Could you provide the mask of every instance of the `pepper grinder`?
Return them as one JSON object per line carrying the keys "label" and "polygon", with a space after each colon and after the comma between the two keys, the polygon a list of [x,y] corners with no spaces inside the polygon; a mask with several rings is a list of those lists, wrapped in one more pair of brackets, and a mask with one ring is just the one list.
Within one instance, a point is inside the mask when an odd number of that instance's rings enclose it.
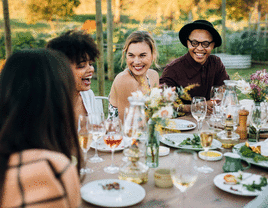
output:
{"label": "pepper grinder", "polygon": [[247,109],[246,111],[244,107],[243,109],[239,111],[239,125],[236,130],[236,134],[237,132],[240,136],[240,139],[247,139],[247,116],[249,115],[249,111]]}

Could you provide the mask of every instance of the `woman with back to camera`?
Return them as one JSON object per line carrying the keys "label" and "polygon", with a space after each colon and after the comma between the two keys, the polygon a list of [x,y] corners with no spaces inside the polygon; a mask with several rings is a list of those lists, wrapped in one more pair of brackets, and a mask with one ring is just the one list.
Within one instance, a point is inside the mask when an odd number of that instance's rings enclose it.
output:
{"label": "woman with back to camera", "polygon": [[[58,52],[44,49],[23,50],[13,54],[7,61],[0,75],[0,165],[1,169],[0,174],[0,203],[1,207],[63,207],[77,207],[81,204],[80,191],[80,184],[78,174],[81,159],[76,127],[74,121],[74,105],[73,101],[75,92],[73,75],[67,58],[62,54]],[[78,158],[77,168],[71,162],[71,154]]]}
{"label": "woman with back to camera", "polygon": [[136,31],[129,35],[126,41],[123,49],[122,60],[122,65],[125,58],[126,60],[127,68],[123,71],[118,74],[115,79],[111,88],[109,99],[110,103],[109,110],[109,117],[118,117],[123,121],[124,113],[125,108],[129,106],[128,96],[131,96],[131,93],[140,90],[144,93],[146,93],[153,87],[159,87],[159,77],[158,73],[154,70],[150,68],[153,62],[156,64],[157,56],[157,50],[155,44],[155,42],[152,37],[148,32],[144,31]]}
{"label": "woman with back to camera", "polygon": [[98,106],[95,102],[95,96],[92,90],[90,89],[91,81],[94,71],[93,63],[94,63],[99,54],[97,47],[93,39],[85,31],[77,30],[69,30],[61,35],[49,41],[47,45],[47,48],[60,51],[66,55],[69,59],[75,80],[76,91],[75,100],[75,107],[76,121],[78,121],[78,115],[83,114],[97,113],[102,112],[103,109]]}

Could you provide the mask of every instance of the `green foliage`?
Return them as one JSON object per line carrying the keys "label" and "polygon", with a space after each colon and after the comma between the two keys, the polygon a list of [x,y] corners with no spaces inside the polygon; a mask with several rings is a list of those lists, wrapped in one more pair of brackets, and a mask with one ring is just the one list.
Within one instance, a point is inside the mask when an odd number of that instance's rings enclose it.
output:
{"label": "green foliage", "polygon": [[62,19],[67,19],[73,15],[74,13],[73,8],[75,8],[79,6],[80,2],[79,0],[52,0],[54,1],[48,0],[37,1],[35,0],[29,0],[27,6],[27,18],[30,23],[34,23],[39,20],[44,20],[51,21],[55,19],[64,18]]}
{"label": "green foliage", "polygon": [[[94,20],[96,19],[96,15],[94,14],[80,14],[78,15],[73,15],[71,19],[74,21],[78,22],[83,23],[87,20]],[[106,23],[107,22],[107,18],[106,15],[102,15],[103,19],[103,23]]]}
{"label": "green foliage", "polygon": [[227,38],[227,53],[232,54],[251,54],[253,60],[257,60],[266,61],[268,60],[268,48],[267,46],[268,42],[268,38],[266,38],[266,46],[264,37],[260,36],[258,39],[256,32],[254,31],[244,31],[242,32],[237,32],[230,34]]}
{"label": "green foliage", "polygon": [[[25,49],[36,48],[41,48],[45,47],[46,43],[46,42],[45,38],[37,36],[38,37],[34,37],[31,32],[17,32],[19,33],[15,33],[13,37],[12,35],[12,51],[15,52],[19,50]],[[0,59],[5,59],[5,43],[4,34],[2,34],[0,38]]]}
{"label": "green foliage", "polygon": [[157,49],[158,47],[159,57],[159,64],[160,66],[164,66],[168,63],[176,58],[177,58],[187,53],[188,49],[185,47],[180,43],[175,43],[171,45],[162,45],[158,44]]}
{"label": "green foliage", "polygon": [[[113,55],[114,57],[113,56],[114,64],[114,70],[115,74],[117,74],[121,72],[124,68],[124,64],[122,68],[121,66],[121,62],[122,50],[116,50]],[[108,70],[108,66],[107,59],[105,58],[104,66],[105,70],[106,73]],[[105,50],[104,57],[106,57],[107,57],[107,53]]]}
{"label": "green foliage", "polygon": [[46,42],[44,39],[35,39],[33,35],[29,32],[18,32],[20,33],[16,33],[14,38],[12,39],[13,51],[14,52],[18,51],[18,50],[34,48],[43,48],[45,46]]}
{"label": "green foliage", "polygon": [[250,11],[254,6],[254,3],[257,1],[255,0],[228,0],[228,2],[226,5],[227,15],[228,19],[230,19],[234,20],[239,21],[243,19],[247,19]]}
{"label": "green foliage", "polygon": [[6,52],[5,51],[5,38],[3,33],[0,38],[0,59],[5,59]]}

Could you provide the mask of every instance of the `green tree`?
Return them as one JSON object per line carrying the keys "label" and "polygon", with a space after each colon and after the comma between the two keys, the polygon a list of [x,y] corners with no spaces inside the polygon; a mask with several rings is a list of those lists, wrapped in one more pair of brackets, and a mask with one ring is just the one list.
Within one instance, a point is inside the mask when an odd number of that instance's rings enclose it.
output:
{"label": "green tree", "polygon": [[105,94],[105,82],[104,65],[104,61],[103,42],[103,31],[102,22],[103,18],[102,17],[102,13],[101,0],[95,0],[96,14],[96,33],[97,43],[97,47],[100,53],[98,58],[97,61],[97,75],[99,94],[100,96],[104,96]]}
{"label": "green tree", "polygon": [[67,19],[73,15],[74,13],[73,9],[79,6],[80,2],[79,0],[28,0],[27,5],[27,15],[28,23],[34,23],[39,20],[44,20],[48,21],[53,29],[54,29],[53,22],[53,20],[61,18],[66,19]]}
{"label": "green tree", "polygon": [[4,17],[5,33],[5,44],[6,54],[6,58],[7,58],[11,55],[12,51],[11,46],[12,46],[11,39],[11,33],[10,24],[9,13],[8,0],[4,0],[2,1],[3,3],[3,11]]}
{"label": "green tree", "polygon": [[108,72],[108,79],[112,81],[114,78],[114,72],[113,55],[113,23],[112,6],[112,0],[107,0],[107,54]]}

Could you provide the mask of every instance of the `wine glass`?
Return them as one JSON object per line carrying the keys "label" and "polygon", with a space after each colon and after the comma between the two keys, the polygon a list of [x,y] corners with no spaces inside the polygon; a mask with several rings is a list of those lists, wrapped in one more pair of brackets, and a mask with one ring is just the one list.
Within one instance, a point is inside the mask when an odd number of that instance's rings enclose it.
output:
{"label": "wine glass", "polygon": [[255,127],[256,131],[256,142],[259,142],[259,138],[260,130],[262,126],[266,121],[267,120],[263,119],[265,116],[265,112],[263,111],[262,110],[260,105],[257,105],[253,106],[253,107],[250,119],[251,125]]}
{"label": "wine glass", "polygon": [[191,113],[193,117],[197,120],[198,126],[198,131],[200,131],[202,126],[202,123],[206,115],[207,109],[206,98],[204,97],[194,96],[191,103]]}
{"label": "wine glass", "polygon": [[104,139],[104,143],[111,149],[111,165],[107,167],[103,168],[106,173],[113,174],[118,172],[119,171],[119,167],[115,166],[113,162],[114,160],[114,152],[115,148],[119,146],[123,139],[122,126],[121,120],[117,118],[118,119],[113,118],[115,119],[108,119],[105,121],[106,133],[103,138]]}
{"label": "wine glass", "polygon": [[[215,136],[215,133],[211,130],[203,130],[202,132],[201,130],[200,137],[200,141],[202,146],[205,151],[205,160],[207,160],[207,157],[208,151],[212,144],[214,136]],[[200,167],[198,167],[198,171],[204,173],[210,173],[214,171],[213,168],[210,167],[205,164],[204,166]]]}
{"label": "wine glass", "polygon": [[104,161],[104,159],[100,157],[99,157],[97,149],[98,149],[98,140],[102,137],[104,136],[106,130],[105,129],[105,124],[104,113],[93,113],[89,114],[89,115],[91,130],[91,132],[93,136],[93,139],[95,143],[95,155],[89,160],[93,163],[98,163]]}
{"label": "wine glass", "polygon": [[223,87],[221,86],[212,86],[210,94],[210,99],[213,105],[213,106],[218,105],[219,105],[222,99],[223,95]]}
{"label": "wine glass", "polygon": [[79,143],[84,155],[84,168],[81,168],[80,173],[80,174],[84,175],[83,174],[91,173],[94,171],[90,168],[88,168],[86,167],[87,163],[87,153],[90,148],[90,147],[92,140],[92,134],[90,133],[90,129],[89,120],[88,116],[84,115],[79,115],[78,124],[78,133]]}
{"label": "wine glass", "polygon": [[196,169],[196,160],[197,156],[196,152],[189,150],[176,150],[171,158],[172,162],[171,175],[172,181],[175,187],[179,189],[182,193],[182,205],[179,207],[184,207],[185,195],[186,190],[193,186],[194,184],[197,180],[198,176],[198,172]]}

